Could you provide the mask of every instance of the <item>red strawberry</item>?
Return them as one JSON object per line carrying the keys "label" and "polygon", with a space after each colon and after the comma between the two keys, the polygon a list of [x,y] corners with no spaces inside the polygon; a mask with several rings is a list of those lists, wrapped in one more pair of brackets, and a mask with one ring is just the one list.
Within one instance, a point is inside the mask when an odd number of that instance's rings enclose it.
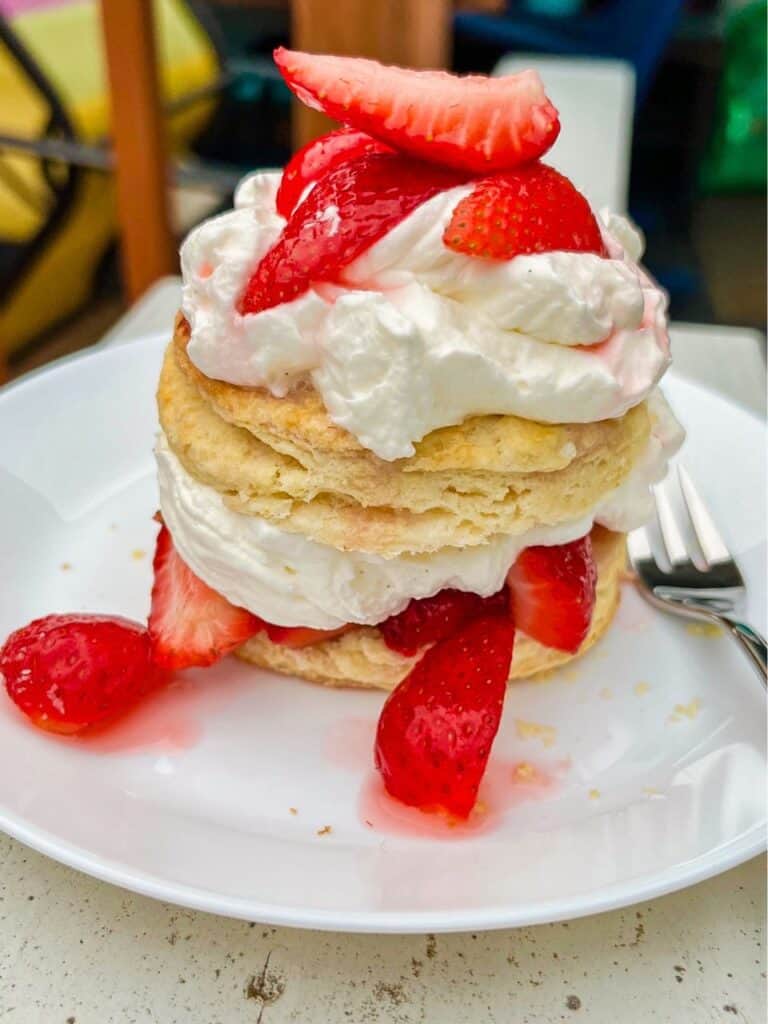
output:
{"label": "red strawberry", "polygon": [[84,614],[54,614],[34,621],[12,633],[0,651],[0,673],[10,698],[38,727],[60,733],[75,733],[112,718],[127,709],[164,680],[164,674],[153,664],[149,634],[143,626],[123,618]]}
{"label": "red strawberry", "polygon": [[458,202],[443,237],[444,244],[453,250],[471,255],[507,261],[516,255],[558,250],[586,252],[607,256],[599,226],[587,201],[568,179],[549,166],[536,162],[519,169],[480,180],[471,193]]}
{"label": "red strawberry", "polygon": [[589,631],[595,602],[597,574],[592,554],[591,537],[587,535],[576,541],[564,545],[528,547],[522,552],[510,570],[507,580],[509,586],[514,620],[517,628],[544,645],[571,653],[577,652]]}
{"label": "red strawberry", "polygon": [[379,153],[366,155],[336,166],[317,183],[305,201],[296,208],[277,242],[262,259],[248,283],[240,307],[242,313],[256,312],[290,301],[307,290],[313,281],[334,281],[339,272],[419,205],[440,191],[452,187],[463,179],[456,173],[415,161],[396,154]]}
{"label": "red strawberry", "polygon": [[466,818],[472,809],[500,721],[514,643],[514,626],[508,616],[490,616],[473,620],[459,632],[431,647],[402,683],[390,694],[379,717],[374,758],[389,793],[406,804],[427,809],[443,808],[457,817]]}
{"label": "red strawberry", "polygon": [[165,525],[161,525],[153,563],[154,573],[149,628],[156,663],[166,669],[181,669],[194,666],[209,666],[265,627],[264,623],[249,612],[232,604],[196,576],[175,550],[171,536]]}
{"label": "red strawberry", "polygon": [[492,614],[506,614],[509,608],[509,594],[506,587],[490,598],[483,598],[476,594],[452,589],[446,589],[431,597],[411,600],[404,610],[381,623],[378,627],[388,647],[406,656],[412,656],[423,646],[435,643],[449,636],[471,619]]}
{"label": "red strawberry", "polygon": [[373,60],[310,54],[278,48],[273,57],[287,84],[302,102],[362,131],[411,156],[478,174],[511,168],[539,157],[552,146],[560,130],[557,111],[548,99],[538,74],[532,70],[497,78],[478,76],[459,77],[445,72],[406,69],[384,66]]}
{"label": "red strawberry", "polygon": [[367,153],[392,151],[388,147],[365,133],[352,128],[344,127],[309,142],[295,153],[284,170],[276,198],[276,206],[279,214],[288,219],[299,202],[305,189],[309,184],[317,181],[337,165]]}
{"label": "red strawberry", "polygon": [[276,644],[292,648],[302,648],[335,638],[355,627],[350,625],[345,625],[337,629],[329,630],[314,629],[309,627],[283,627],[265,623],[266,632],[269,639]]}

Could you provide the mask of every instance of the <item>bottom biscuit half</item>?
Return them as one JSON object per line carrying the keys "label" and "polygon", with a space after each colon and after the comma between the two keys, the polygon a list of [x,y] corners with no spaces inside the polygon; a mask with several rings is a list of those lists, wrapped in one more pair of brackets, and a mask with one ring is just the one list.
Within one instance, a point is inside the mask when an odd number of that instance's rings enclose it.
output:
{"label": "bottom biscuit half", "polygon": [[[236,650],[238,657],[257,666],[300,677],[313,682],[333,686],[347,686],[391,690],[406,676],[420,656],[406,657],[388,649],[376,627],[361,627],[332,640],[299,649],[294,649],[273,643],[263,634],[257,635]],[[579,652],[574,655],[544,646],[524,635],[516,637],[510,680],[523,679],[554,668],[579,657],[601,637],[611,622],[619,600],[621,578],[625,567],[625,535],[598,528],[593,529],[592,538],[598,576],[596,603],[590,630]]]}

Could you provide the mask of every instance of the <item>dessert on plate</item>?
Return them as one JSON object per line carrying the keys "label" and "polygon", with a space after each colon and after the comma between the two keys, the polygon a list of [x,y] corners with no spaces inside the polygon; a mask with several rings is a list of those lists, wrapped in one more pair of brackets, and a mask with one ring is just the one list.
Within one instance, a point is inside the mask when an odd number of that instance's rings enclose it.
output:
{"label": "dessert on plate", "polygon": [[497,731],[508,680],[527,677],[581,655],[607,630],[618,602],[626,533],[651,515],[650,486],[663,476],[683,434],[657,386],[669,363],[665,295],[639,264],[642,240],[625,218],[594,211],[572,183],[544,161],[559,131],[558,117],[534,71],[497,79],[386,68],[372,61],[279,51],[275,61],[298,99],[337,118],[343,126],[297,152],[284,171],[252,174],[236,190],[234,209],[197,226],[182,245],[183,299],[158,386],[160,524],[149,630],[154,672],[208,664],[231,651],[249,663],[320,683],[390,689],[379,723],[375,760],[390,793],[407,803],[469,815]]}

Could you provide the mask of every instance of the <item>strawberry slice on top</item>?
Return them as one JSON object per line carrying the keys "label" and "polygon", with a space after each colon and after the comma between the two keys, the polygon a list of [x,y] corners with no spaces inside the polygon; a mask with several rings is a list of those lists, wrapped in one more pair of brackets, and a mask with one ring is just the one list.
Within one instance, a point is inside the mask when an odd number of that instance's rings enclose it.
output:
{"label": "strawberry slice on top", "polygon": [[552,251],[590,252],[602,256],[607,255],[600,228],[587,200],[564,175],[545,164],[534,162],[518,169],[487,177],[478,182],[471,193],[460,200],[443,235],[444,245],[455,251],[488,259],[508,260],[518,255]]}
{"label": "strawberry slice on top", "polygon": [[154,661],[160,667],[171,670],[211,665],[264,628],[264,623],[245,609],[236,607],[197,577],[182,559],[176,550],[167,527],[161,523],[153,564],[154,580],[148,628],[152,644]]}
{"label": "strawberry slice on top", "polygon": [[458,76],[440,71],[416,70],[385,66],[373,60],[304,53],[281,48],[274,50],[274,59],[289,87],[303,103],[345,124],[358,128],[392,147],[418,158],[480,175],[511,168],[539,157],[553,145],[560,128],[557,111],[548,99],[538,75],[534,70],[497,78],[481,76]]}
{"label": "strawberry slice on top", "polygon": [[428,810],[442,809],[459,818],[467,818],[475,804],[492,745],[499,726],[513,651],[515,628],[508,614],[479,617],[428,650],[408,675],[389,696],[379,718],[375,746],[375,762],[389,793],[406,804]]}
{"label": "strawberry slice on top", "polygon": [[577,652],[588,634],[596,599],[597,573],[592,551],[591,536],[587,536],[567,544],[551,546],[531,546],[522,551],[508,573],[507,581],[511,594],[512,613],[517,628],[543,645],[571,653]]}
{"label": "strawberry slice on top", "polygon": [[248,282],[239,306],[241,314],[255,313],[292,300],[305,292],[313,282],[333,282],[341,270],[397,224],[414,209],[437,193],[463,182],[466,177],[453,171],[410,159],[396,153],[368,153],[334,167],[320,179],[305,200],[297,206],[276,243],[262,258]]}
{"label": "strawberry slice on top", "polygon": [[295,153],[284,169],[276,197],[276,206],[278,214],[288,219],[299,202],[307,186],[314,183],[339,164],[368,153],[379,152],[391,152],[390,148],[367,134],[354,128],[344,127],[311,141]]}

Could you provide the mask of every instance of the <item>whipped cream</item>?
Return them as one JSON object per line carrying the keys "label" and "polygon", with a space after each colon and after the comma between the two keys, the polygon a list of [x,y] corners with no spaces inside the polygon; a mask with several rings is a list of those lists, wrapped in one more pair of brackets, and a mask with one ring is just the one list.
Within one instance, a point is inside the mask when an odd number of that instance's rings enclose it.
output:
{"label": "whipped cream", "polygon": [[545,422],[588,422],[620,416],[650,393],[669,363],[665,295],[636,264],[643,242],[624,220],[612,215],[603,222],[609,260],[586,253],[551,252],[494,262],[453,252],[442,243],[442,234],[458,201],[472,189],[469,185],[445,191],[424,203],[344,270],[339,285],[317,285],[291,302],[254,314],[240,315],[235,306],[254,267],[279,236],[285,222],[274,209],[280,173],[263,173],[247,177],[236,193],[236,209],[199,225],[182,245],[183,311],[192,329],[187,353],[205,375],[240,385],[265,387],[280,398],[299,383],[310,381],[321,396],[330,417],[383,460],[412,456],[414,443],[433,430],[485,413],[510,414]]}
{"label": "whipped cream", "polygon": [[601,501],[597,518],[601,525],[618,532],[629,532],[650,519],[654,513],[654,502],[651,488],[666,476],[669,461],[679,450],[685,438],[685,431],[675,416],[661,390],[657,388],[648,398],[648,408],[651,419],[651,432],[646,449],[622,484]]}
{"label": "whipped cream", "polygon": [[668,460],[682,441],[682,431],[661,395],[652,397],[653,432],[646,452],[625,482],[601,501],[591,514],[568,523],[537,528],[516,536],[497,535],[484,544],[463,549],[449,547],[428,555],[403,555],[388,559],[367,552],[341,551],[282,529],[262,518],[229,510],[218,491],[195,480],[182,466],[161,432],[156,447],[161,511],[180,554],[198,576],[232,602],[277,625],[333,629],[348,623],[373,625],[402,610],[411,599],[430,596],[447,587],[489,596],[501,588],[509,569],[522,549],[533,544],[551,545],[569,542],[587,533],[595,521],[614,529],[632,529],[644,522],[651,510],[648,485],[664,476]]}

